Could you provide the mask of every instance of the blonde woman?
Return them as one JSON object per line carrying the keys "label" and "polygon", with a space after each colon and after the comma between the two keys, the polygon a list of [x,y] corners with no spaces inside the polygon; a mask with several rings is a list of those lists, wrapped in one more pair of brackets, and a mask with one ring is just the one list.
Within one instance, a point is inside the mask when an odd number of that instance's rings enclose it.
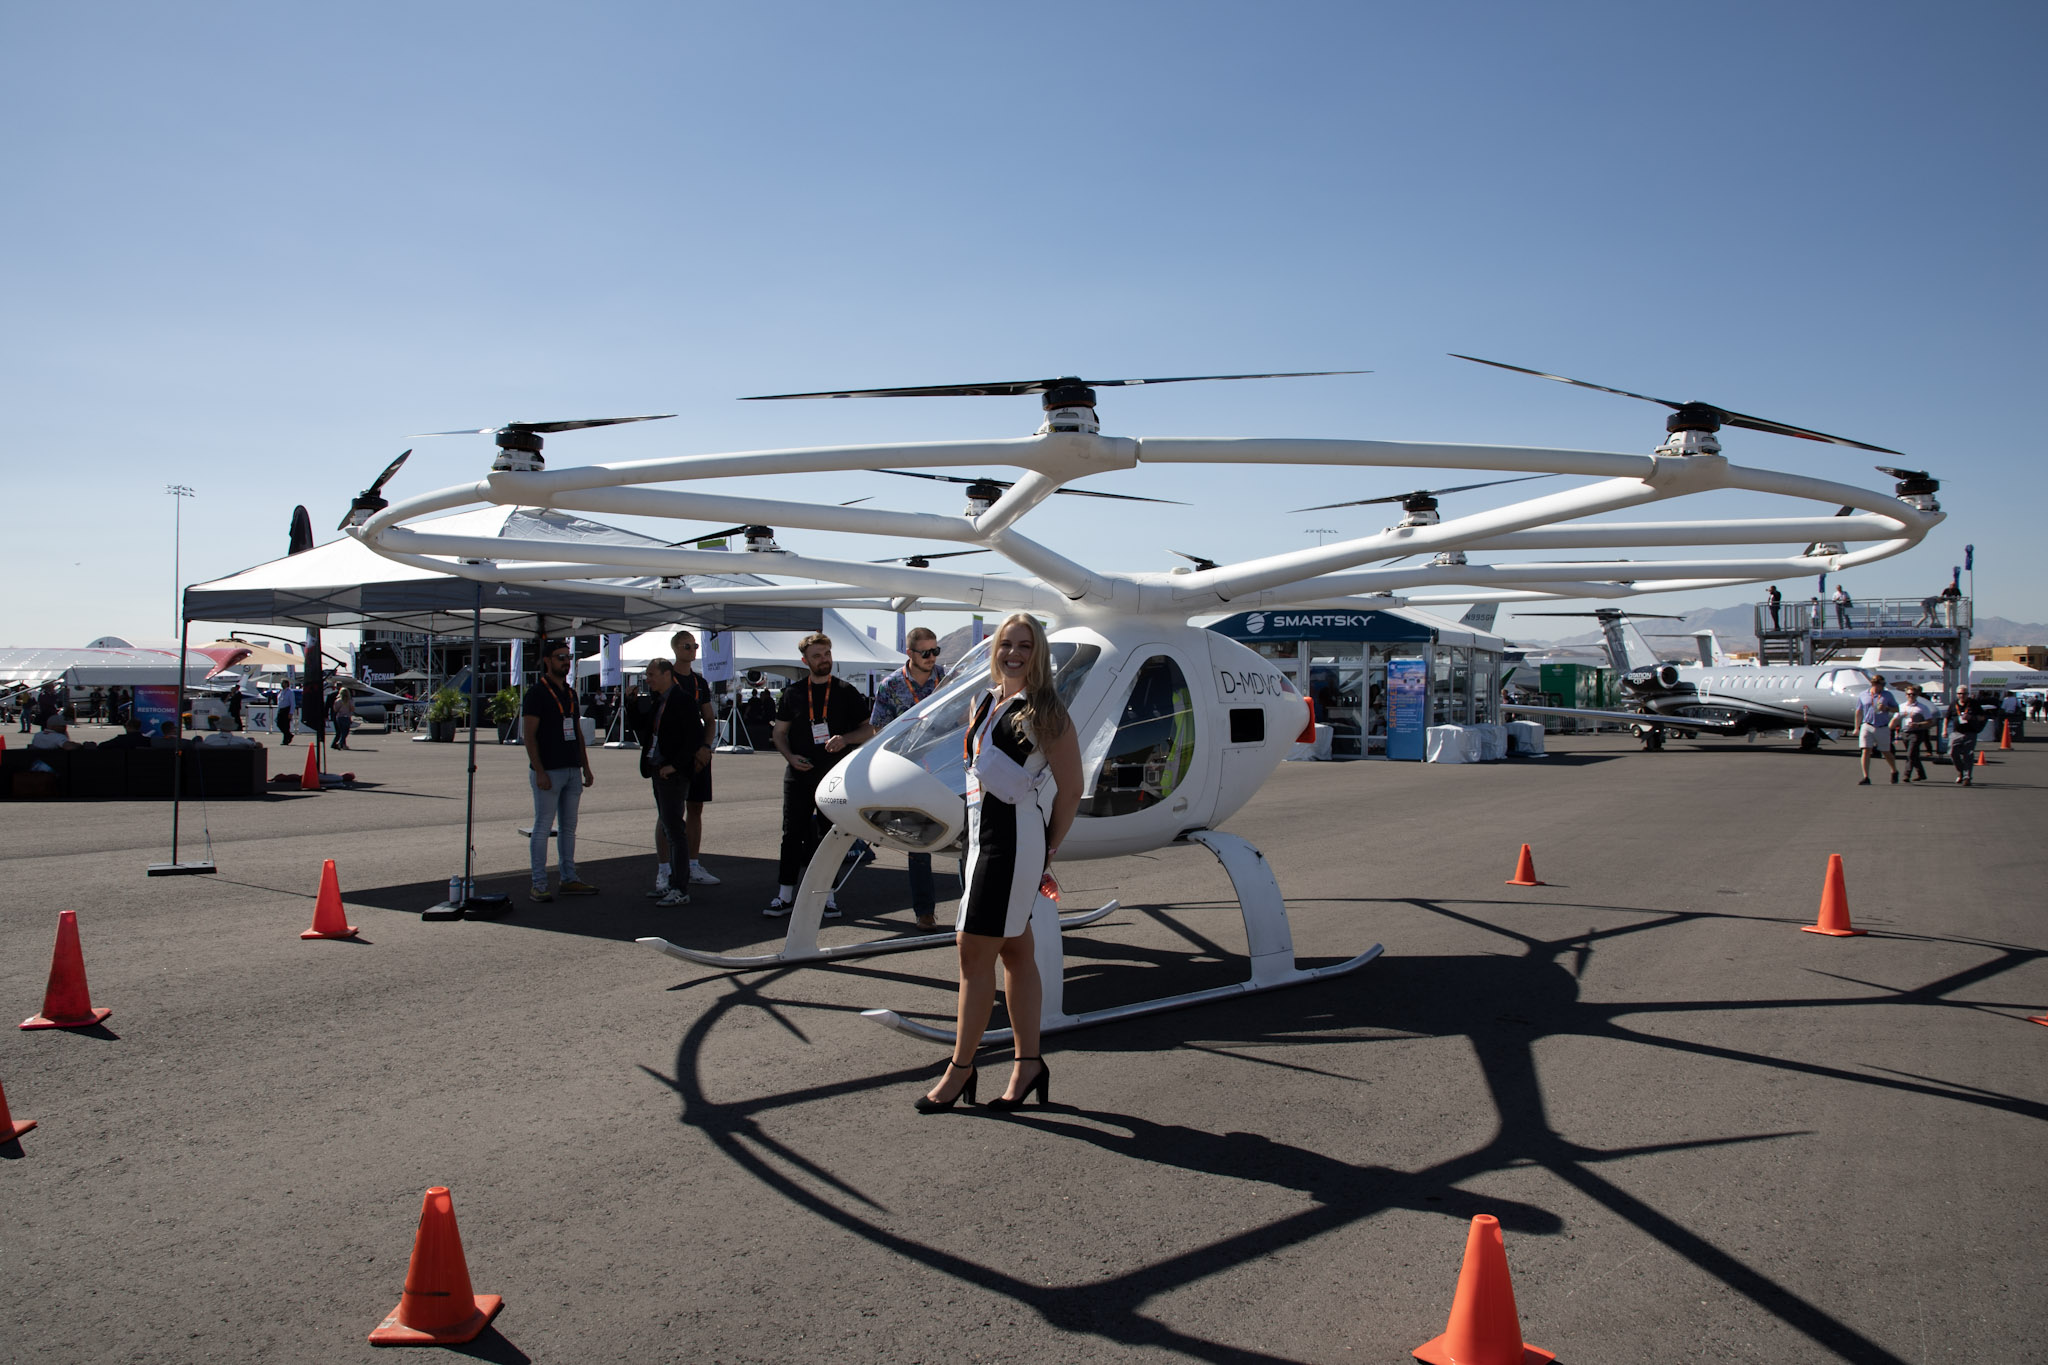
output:
{"label": "blonde woman", "polygon": [[1014,1063],[1005,1093],[986,1107],[1014,1111],[1035,1093],[1041,1105],[1049,1103],[1049,1070],[1039,1054],[1042,993],[1030,920],[1041,882],[1078,812],[1082,785],[1079,748],[1074,728],[1054,690],[1049,646],[1042,626],[1029,614],[1017,613],[1000,623],[991,659],[991,685],[974,710],[962,743],[968,763],[968,855],[956,928],[959,977],[955,1048],[944,1075],[915,1105],[921,1113],[952,1108],[961,1095],[976,1104],[975,1056],[995,1001],[995,964],[1002,962],[1006,1005],[1014,1034]]}

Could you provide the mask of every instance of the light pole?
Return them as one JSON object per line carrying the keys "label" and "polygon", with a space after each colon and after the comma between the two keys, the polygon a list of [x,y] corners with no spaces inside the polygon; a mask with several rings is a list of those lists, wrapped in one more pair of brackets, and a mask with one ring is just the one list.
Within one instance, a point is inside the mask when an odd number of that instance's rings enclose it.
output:
{"label": "light pole", "polygon": [[1324,544],[1326,537],[1339,535],[1340,531],[1330,528],[1309,528],[1302,533],[1317,537],[1318,549]]}
{"label": "light pole", "polygon": [[164,492],[174,498],[174,611],[173,634],[178,634],[182,623],[181,556],[181,523],[182,501],[196,495],[194,489],[181,484],[166,484]]}

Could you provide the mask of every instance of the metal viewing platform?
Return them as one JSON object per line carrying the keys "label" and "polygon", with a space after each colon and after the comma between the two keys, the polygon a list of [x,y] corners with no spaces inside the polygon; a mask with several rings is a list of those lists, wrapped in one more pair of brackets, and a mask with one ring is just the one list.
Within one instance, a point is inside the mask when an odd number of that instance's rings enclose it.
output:
{"label": "metal viewing platform", "polygon": [[1812,665],[1832,661],[1870,649],[1915,650],[1942,672],[1946,693],[1967,678],[1973,602],[1967,597],[1936,594],[1922,599],[1877,599],[1845,605],[1823,600],[1783,601],[1774,615],[1767,602],[1754,605],[1759,663]]}

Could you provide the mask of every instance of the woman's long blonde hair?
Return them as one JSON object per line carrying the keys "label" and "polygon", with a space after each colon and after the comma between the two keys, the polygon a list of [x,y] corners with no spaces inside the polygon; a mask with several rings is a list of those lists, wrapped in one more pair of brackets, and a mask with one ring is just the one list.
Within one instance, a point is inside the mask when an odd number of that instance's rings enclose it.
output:
{"label": "woman's long blonde hair", "polygon": [[1043,743],[1064,734],[1069,724],[1068,715],[1054,688],[1049,641],[1041,623],[1029,613],[1017,612],[1005,618],[996,629],[991,647],[990,676],[993,684],[999,686],[1004,682],[997,653],[1004,633],[1013,625],[1023,624],[1030,632],[1033,650],[1031,666],[1024,680],[1022,717],[1037,742]]}

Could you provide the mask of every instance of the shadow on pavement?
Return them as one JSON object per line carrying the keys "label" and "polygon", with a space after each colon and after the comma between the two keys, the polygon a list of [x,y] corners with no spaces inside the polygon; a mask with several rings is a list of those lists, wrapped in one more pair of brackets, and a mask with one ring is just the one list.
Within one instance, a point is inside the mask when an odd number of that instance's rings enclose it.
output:
{"label": "shadow on pavement", "polygon": [[[1981,1009],[1954,994],[2048,955],[2039,950],[1967,939],[1944,940],[1986,951],[1987,960],[1930,982],[1848,997],[1590,1002],[1580,999],[1578,979],[1601,942],[1714,918],[1779,923],[1779,917],[1666,912],[1647,907],[1583,907],[1642,916],[1636,923],[1545,939],[1488,922],[1483,908],[1515,901],[1401,901],[1518,942],[1522,952],[1382,959],[1370,966],[1370,990],[1347,978],[1295,988],[1283,1013],[1252,997],[1203,1007],[1195,1043],[1183,1013],[1133,1020],[1088,1038],[1097,1057],[1195,1048],[1251,1064],[1313,1069],[1257,1056],[1262,1048],[1356,1045],[1426,1036],[1468,1039],[1497,1114],[1492,1138],[1413,1172],[1351,1163],[1220,1122],[1212,1129],[1158,1123],[1138,1115],[1051,1105],[1002,1119],[966,1109],[941,1121],[1019,1122],[1053,1142],[1084,1144],[1130,1164],[1257,1181],[1310,1195],[1312,1207],[1139,1267],[1079,1284],[1049,1287],[907,1236],[876,1217],[877,1206],[830,1171],[831,1152],[800,1152],[760,1122],[781,1110],[875,1089],[907,1089],[932,1077],[928,1066],[721,1104],[702,1093],[696,1058],[727,1018],[758,1010],[801,1039],[804,1014],[841,1015],[855,1007],[776,997],[787,968],[707,978],[723,986],[679,1043],[674,1077],[648,1070],[681,1100],[680,1118],[772,1193],[871,1243],[1030,1309],[1061,1330],[1223,1362],[1270,1362],[1284,1357],[1192,1337],[1150,1313],[1148,1303],[1234,1267],[1301,1246],[1337,1228],[1397,1209],[1432,1211],[1460,1221],[1487,1210],[1524,1234],[1556,1234],[1564,1224],[1552,1208],[1468,1194],[1460,1186],[1487,1173],[1535,1165],[1626,1221],[1836,1358],[1891,1363],[1899,1358],[1817,1304],[1600,1172],[1604,1164],[1704,1147],[1796,1140],[1805,1132],[1759,1132],[1615,1149],[1587,1147],[1556,1132],[1547,1113],[1536,1047],[1545,1038],[1576,1035],[1880,1087],[2047,1121],[2048,1105],[1901,1072],[1859,1071],[1633,1030],[1626,1017],[1719,1010]],[[1137,998],[1243,978],[1242,956],[1175,924],[1193,954],[1075,940],[1081,960],[1069,971],[1069,995]],[[926,981],[871,961],[836,966],[835,970]],[[1318,1071],[1338,1084],[1362,1085],[1356,1078]]]}

